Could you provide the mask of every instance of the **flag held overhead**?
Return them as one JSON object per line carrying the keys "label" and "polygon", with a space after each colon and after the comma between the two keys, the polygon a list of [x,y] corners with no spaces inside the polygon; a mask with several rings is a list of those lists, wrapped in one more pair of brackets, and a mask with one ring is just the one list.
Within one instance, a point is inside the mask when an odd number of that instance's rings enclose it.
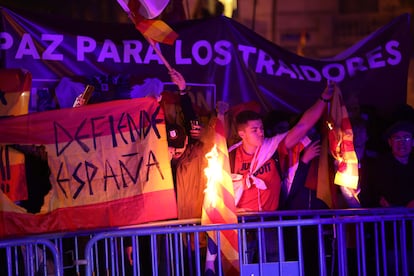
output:
{"label": "flag held overhead", "polygon": [[130,13],[139,14],[145,18],[146,19],[152,19],[160,15],[165,8],[168,4],[170,0],[159,0],[155,1],[149,0],[117,0],[118,2],[124,10],[125,12]]}
{"label": "flag held overhead", "polygon": [[142,33],[146,39],[158,42],[167,44],[172,45],[178,36],[179,35],[170,28],[164,21],[156,19],[152,19],[160,15],[167,5],[169,0],[152,1],[146,0],[117,0],[120,5],[123,9],[129,16],[135,25],[138,31]]}

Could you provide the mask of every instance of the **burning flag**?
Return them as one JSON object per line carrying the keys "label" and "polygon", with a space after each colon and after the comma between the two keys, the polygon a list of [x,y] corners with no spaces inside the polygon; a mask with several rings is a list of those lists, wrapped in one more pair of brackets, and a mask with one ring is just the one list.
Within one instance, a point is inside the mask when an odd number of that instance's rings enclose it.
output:
{"label": "burning flag", "polygon": [[[228,153],[224,132],[224,118],[220,114],[215,123],[215,129],[214,140],[215,144],[210,152],[205,155],[208,160],[208,166],[205,170],[207,180],[201,222],[203,225],[210,224],[237,223],[237,217],[235,213],[234,192],[230,171],[230,167]],[[206,261],[206,275],[211,274],[215,275],[217,272],[214,264],[216,260],[218,249],[221,249],[221,252],[224,275],[239,275],[238,257],[239,259],[237,231],[235,230],[220,231],[220,247],[217,243],[217,233],[214,231],[208,232],[208,247]]]}
{"label": "burning flag", "polygon": [[357,189],[358,181],[358,162],[353,143],[353,132],[346,108],[343,102],[342,95],[338,87],[334,93],[332,100],[332,105],[330,113],[332,122],[332,127],[329,132],[329,146],[332,156],[336,159],[337,169],[335,176],[334,183],[338,185],[348,187],[353,189]]}
{"label": "burning flag", "polygon": [[326,118],[326,123],[327,127],[324,131],[318,170],[317,193],[317,197],[325,202],[331,208],[335,208],[337,203],[332,191],[331,178],[329,174],[329,167],[328,154],[330,153],[335,160],[335,167],[334,184],[347,188],[352,190],[356,199],[358,184],[358,161],[353,144],[353,132],[346,108],[343,102],[342,95],[338,87],[336,87],[332,98],[332,102]]}

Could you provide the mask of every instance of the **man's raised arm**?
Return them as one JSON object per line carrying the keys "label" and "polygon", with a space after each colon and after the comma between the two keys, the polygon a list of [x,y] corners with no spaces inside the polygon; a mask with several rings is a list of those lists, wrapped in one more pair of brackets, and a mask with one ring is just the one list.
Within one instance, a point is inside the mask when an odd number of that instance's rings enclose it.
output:
{"label": "man's raised arm", "polygon": [[330,101],[333,95],[334,90],[336,87],[335,83],[331,81],[328,81],[327,85],[318,100],[308,109],[305,112],[300,119],[298,123],[289,130],[287,135],[285,139],[285,143],[287,148],[291,148],[299,142],[316,123],[319,119],[323,113],[327,105]]}

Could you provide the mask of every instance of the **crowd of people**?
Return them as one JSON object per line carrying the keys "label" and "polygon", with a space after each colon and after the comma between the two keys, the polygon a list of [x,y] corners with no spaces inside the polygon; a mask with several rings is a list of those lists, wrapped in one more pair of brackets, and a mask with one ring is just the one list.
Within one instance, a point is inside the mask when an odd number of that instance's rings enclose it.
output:
{"label": "crowd of people", "polygon": [[[332,192],[332,202],[326,202],[317,196],[320,167],[324,147],[330,147],[323,143],[329,127],[326,123],[327,108],[331,105],[333,94],[339,90],[339,85],[329,81],[317,101],[300,116],[283,114],[272,112],[263,115],[258,105],[253,102],[230,108],[226,111],[227,118],[229,157],[234,189],[235,203],[238,212],[249,212],[338,208],[412,207],[414,203],[414,187],[410,182],[414,177],[414,162],[412,153],[414,129],[414,109],[407,105],[399,108],[388,118],[381,118],[373,112],[354,105],[348,106],[352,140],[351,150],[355,153],[358,165],[358,185],[352,188],[334,184],[335,173],[338,169],[337,160],[328,154],[327,184]],[[168,140],[177,198],[178,219],[193,218],[200,218],[206,180],[203,171],[206,165],[205,154],[211,147],[209,120],[195,130],[189,122],[202,119],[195,112],[188,93],[183,89],[179,96],[182,110],[181,126],[176,124],[177,118],[170,124],[166,115]],[[265,243],[267,261],[274,261],[278,260],[277,243],[277,232],[268,229],[261,240]],[[250,246],[257,249],[257,238],[253,232],[253,242]],[[311,270],[314,265],[309,258],[304,264]],[[275,114],[281,115],[279,120],[274,120]],[[182,140],[178,147],[175,140]],[[313,234],[311,229],[304,236]],[[254,256],[250,256],[250,261],[254,261]]]}
{"label": "crowd of people", "polygon": [[[327,110],[335,93],[340,92],[339,85],[328,81],[326,87],[313,105],[300,116],[281,113],[275,110],[264,115],[257,103],[251,102],[229,107],[219,111],[225,114],[230,165],[233,182],[235,204],[237,212],[258,212],[264,211],[342,208],[414,207],[414,186],[410,184],[414,176],[414,161],[412,153],[414,129],[414,109],[407,105],[397,110],[391,117],[383,120],[377,120],[376,114],[355,106],[347,106],[349,113],[349,122],[352,128],[353,144],[347,149],[355,152],[358,163],[358,184],[356,188],[334,185],[334,176],[338,168],[337,160],[329,155],[327,160],[328,170],[326,179],[332,194],[332,202],[327,202],[317,196],[317,191],[321,164],[323,157],[326,138],[330,125],[326,123]],[[177,219],[201,218],[206,178],[204,171],[207,165],[206,153],[213,147],[214,121],[217,117],[217,111],[209,114],[199,114],[183,77],[173,69],[170,73],[172,81],[178,86],[179,92],[163,92],[160,103],[164,110],[169,154],[177,202]],[[277,232],[269,229],[261,240],[267,245],[265,254],[268,261],[278,261]],[[258,248],[256,233],[250,233],[253,237],[251,246],[254,253],[249,260],[254,261],[255,248]],[[200,233],[199,242],[204,253],[207,245],[206,237]],[[37,213],[43,200],[39,201],[29,212]],[[194,250],[194,244],[187,244],[190,250]]]}
{"label": "crowd of people", "polygon": [[[410,106],[405,106],[389,118],[382,120],[383,124],[379,127],[372,124],[379,124],[376,116],[362,110],[349,113],[349,121],[352,128],[353,143],[352,148],[358,160],[358,186],[354,189],[339,186],[335,187],[333,203],[327,204],[316,197],[316,177],[322,146],[325,125],[322,121],[337,85],[330,82],[315,104],[300,116],[281,116],[282,120],[270,123],[266,116],[260,113],[260,106],[250,103],[228,108],[227,128],[234,133],[228,133],[229,160],[234,184],[235,203],[238,211],[265,211],[305,209],[375,207],[403,206],[410,207],[414,198],[414,189],[409,184],[412,174],[412,154],[414,126],[414,111]],[[206,120],[203,125],[201,119],[195,112],[190,98],[184,87],[179,96],[182,110],[182,119],[170,118],[166,115],[168,142],[178,199],[179,213],[186,213],[190,209],[199,211],[179,218],[199,217],[204,188],[195,186],[206,183],[203,172],[206,162],[203,158],[207,149],[211,149],[211,142],[208,138],[211,131]],[[186,205],[180,211],[180,204],[187,200],[189,193],[188,189],[194,190],[191,194],[192,202],[199,201],[193,209]],[[335,159],[331,157],[329,161],[330,175],[329,180],[333,183],[333,175],[337,169]],[[198,121],[196,129],[190,122]],[[186,192],[180,193],[181,188]]]}

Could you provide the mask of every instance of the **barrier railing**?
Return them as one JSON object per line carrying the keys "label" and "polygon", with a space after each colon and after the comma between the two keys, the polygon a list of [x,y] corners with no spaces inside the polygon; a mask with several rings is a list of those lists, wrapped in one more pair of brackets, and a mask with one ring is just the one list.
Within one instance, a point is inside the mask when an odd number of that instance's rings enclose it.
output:
{"label": "barrier railing", "polygon": [[58,247],[49,239],[38,237],[28,237],[26,238],[4,240],[0,240],[0,258],[1,262],[0,275],[6,275],[10,276],[15,275],[56,275],[58,276],[63,275],[63,267],[61,261],[62,259],[58,251]]}
{"label": "barrier railing", "polygon": [[[199,225],[199,220],[169,221],[122,228],[72,233],[60,233],[0,241],[0,275],[181,275],[204,275],[206,245],[205,232],[214,230],[218,241],[222,231],[236,229],[238,234],[240,275],[409,275],[414,273],[414,250],[413,237],[414,209],[386,209],[315,210],[309,211],[292,211],[239,214],[239,224],[211,225]],[[219,261],[216,269],[217,275],[225,275]]]}

